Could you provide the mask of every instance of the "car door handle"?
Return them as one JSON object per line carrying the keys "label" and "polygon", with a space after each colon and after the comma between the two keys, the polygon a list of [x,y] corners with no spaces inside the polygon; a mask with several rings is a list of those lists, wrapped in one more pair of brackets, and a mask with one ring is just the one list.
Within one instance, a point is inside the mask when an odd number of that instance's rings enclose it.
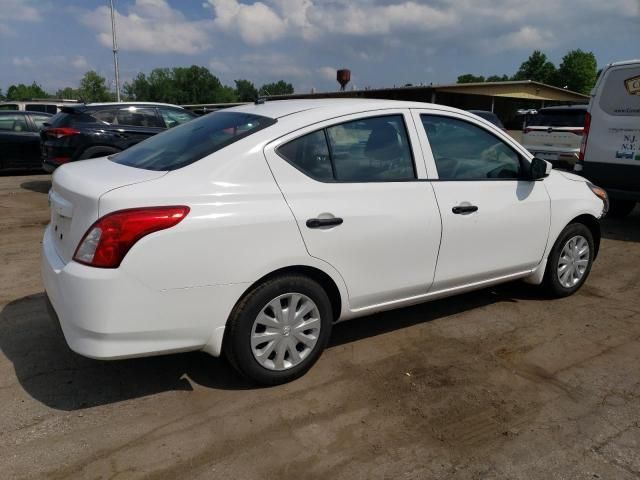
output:
{"label": "car door handle", "polygon": [[464,205],[460,206],[456,206],[452,208],[452,212],[455,214],[461,214],[470,213],[478,211],[478,207],[473,205]]}
{"label": "car door handle", "polygon": [[306,220],[306,226],[311,229],[323,227],[328,226],[335,226],[343,224],[343,219],[338,217],[333,217],[331,218],[314,218]]}

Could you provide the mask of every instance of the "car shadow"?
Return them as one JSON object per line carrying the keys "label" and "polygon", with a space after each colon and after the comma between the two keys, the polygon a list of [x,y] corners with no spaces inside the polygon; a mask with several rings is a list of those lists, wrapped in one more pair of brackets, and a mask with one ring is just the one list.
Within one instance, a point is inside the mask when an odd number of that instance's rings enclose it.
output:
{"label": "car shadow", "polygon": [[[210,389],[239,390],[257,388],[237,374],[226,361],[198,352],[113,361],[101,361],[89,359],[76,354],[68,348],[59,328],[48,316],[44,294],[40,293],[16,300],[6,305],[0,312],[0,350],[13,365],[18,382],[31,397],[51,408],[66,411],[71,411],[133,399],[169,391],[191,391],[194,383]],[[520,299],[541,298],[538,290],[520,283],[515,283],[462,295],[453,300],[441,300],[357,319],[335,325],[330,343],[331,347],[397,330],[498,302],[516,302]]]}
{"label": "car shadow", "polygon": [[32,181],[27,181],[20,184],[20,187],[23,189],[32,191],[37,193],[41,193],[48,194],[51,187],[51,180],[34,180]]}
{"label": "car shadow", "polygon": [[640,242],[640,206],[636,206],[635,210],[627,216],[622,218],[617,218],[605,217],[601,222],[601,233],[603,238],[625,241]]}

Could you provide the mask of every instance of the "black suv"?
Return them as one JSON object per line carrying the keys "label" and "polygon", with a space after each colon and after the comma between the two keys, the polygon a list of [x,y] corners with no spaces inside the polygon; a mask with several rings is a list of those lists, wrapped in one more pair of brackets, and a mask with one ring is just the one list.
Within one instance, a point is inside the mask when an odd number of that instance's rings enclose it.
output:
{"label": "black suv", "polygon": [[51,173],[60,165],[73,161],[106,156],[123,150],[147,138],[174,126],[184,123],[196,117],[192,112],[173,105],[133,102],[135,103],[114,103],[92,104],[62,107],[61,111],[45,123],[40,133],[42,161],[42,168]]}

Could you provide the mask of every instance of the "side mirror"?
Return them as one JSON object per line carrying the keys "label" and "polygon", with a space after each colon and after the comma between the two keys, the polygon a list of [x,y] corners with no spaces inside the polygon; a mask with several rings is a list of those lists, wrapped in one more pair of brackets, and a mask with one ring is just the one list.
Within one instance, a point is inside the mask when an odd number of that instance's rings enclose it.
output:
{"label": "side mirror", "polygon": [[531,180],[538,180],[547,177],[550,173],[552,169],[552,165],[551,163],[536,157],[534,157],[531,162],[530,169],[530,176]]}

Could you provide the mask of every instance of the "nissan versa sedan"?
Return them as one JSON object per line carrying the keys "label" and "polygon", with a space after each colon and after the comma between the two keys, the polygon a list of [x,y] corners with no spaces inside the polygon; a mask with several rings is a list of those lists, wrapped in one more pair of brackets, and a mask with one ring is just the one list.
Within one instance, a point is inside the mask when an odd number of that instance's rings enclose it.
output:
{"label": "nissan versa sedan", "polygon": [[553,297],[568,296],[580,288],[589,274],[600,243],[599,219],[607,210],[606,192],[571,173],[552,171],[550,164],[533,156],[500,129],[472,114],[440,105],[380,100],[341,99],[277,101],[246,105],[210,114],[166,131],[113,156],[65,165],[55,172],[50,193],[51,220],[43,239],[42,271],[47,294],[70,348],[82,355],[102,360],[198,350],[217,356],[224,354],[241,373],[257,384],[279,384],[299,377],[313,365],[327,344],[333,323],[517,279],[544,286]]}

